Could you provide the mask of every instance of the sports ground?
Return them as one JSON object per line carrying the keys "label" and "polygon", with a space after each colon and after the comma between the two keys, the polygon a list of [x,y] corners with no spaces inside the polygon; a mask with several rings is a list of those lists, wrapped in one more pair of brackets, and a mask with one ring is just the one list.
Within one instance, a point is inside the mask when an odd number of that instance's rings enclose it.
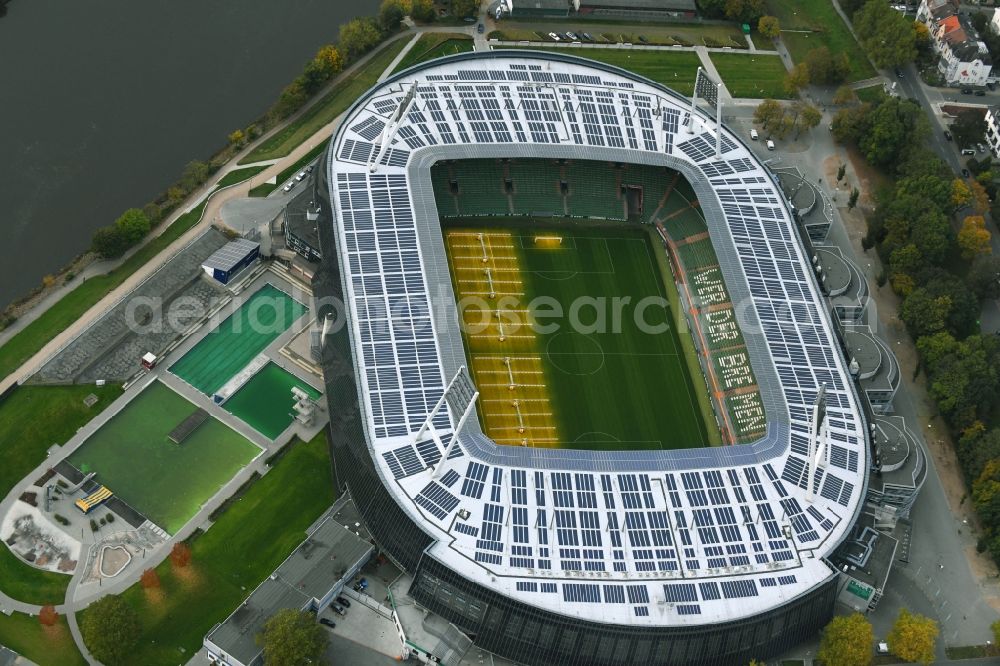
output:
{"label": "sports ground", "polygon": [[84,473],[97,472],[96,480],[163,529],[173,534],[196,514],[201,506],[262,450],[216,419],[209,417],[180,443],[171,442],[167,436],[182,422],[197,411],[196,406],[160,382],[153,382],[89,438],[67,460]]}
{"label": "sports ground", "polygon": [[271,284],[267,284],[253,294],[238,310],[204,338],[178,361],[170,367],[170,371],[203,393],[211,395],[225,384],[308,310],[305,306]]}
{"label": "sports ground", "polygon": [[[659,271],[647,230],[625,224],[593,226],[552,225],[520,218],[483,227],[468,219],[449,224],[444,231],[455,293],[462,305],[463,335],[474,381],[480,392],[480,416],[485,432],[500,444],[587,449],[665,449],[701,447],[719,439],[712,420],[704,417],[697,392],[706,393],[702,377],[692,377],[678,337],[678,319],[670,307],[664,307],[668,286]],[[642,325],[636,321],[636,305],[651,296],[658,300],[642,311]],[[548,316],[556,302],[564,309],[561,317]],[[620,316],[615,316],[614,298],[620,299]],[[603,325],[596,313],[604,313]]]}

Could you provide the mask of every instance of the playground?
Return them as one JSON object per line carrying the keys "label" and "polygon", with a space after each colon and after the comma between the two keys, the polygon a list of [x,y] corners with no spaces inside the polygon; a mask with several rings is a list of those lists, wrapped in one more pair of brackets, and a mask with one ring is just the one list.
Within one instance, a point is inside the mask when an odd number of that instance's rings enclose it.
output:
{"label": "playground", "polygon": [[169,533],[174,533],[196,514],[200,507],[241,469],[262,452],[258,447],[160,382],[153,382],[91,436],[69,457],[68,462],[85,474],[96,472],[94,480]]}
{"label": "playground", "polygon": [[296,387],[305,392],[315,401],[321,394],[306,383],[270,361],[253,376],[222,405],[225,410],[242,420],[269,439],[274,440],[291,424],[294,418],[292,388]]}
{"label": "playground", "polygon": [[209,397],[221,388],[250,363],[297,320],[308,311],[307,307],[273,285],[268,283],[255,292],[231,315],[174,364],[169,371]]}

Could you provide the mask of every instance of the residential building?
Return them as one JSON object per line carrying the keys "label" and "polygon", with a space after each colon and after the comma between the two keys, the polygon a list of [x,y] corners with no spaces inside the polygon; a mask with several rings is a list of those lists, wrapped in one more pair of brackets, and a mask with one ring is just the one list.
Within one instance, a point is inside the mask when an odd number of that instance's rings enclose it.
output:
{"label": "residential building", "polygon": [[932,45],[939,57],[938,69],[947,85],[956,86],[984,86],[992,75],[992,60],[985,44],[966,17],[958,13],[957,3],[947,0],[922,0],[916,17],[930,29]]}
{"label": "residential building", "polygon": [[985,137],[988,143],[991,153],[994,158],[1000,158],[1000,108],[996,107],[991,107],[986,114],[985,119],[987,127]]}

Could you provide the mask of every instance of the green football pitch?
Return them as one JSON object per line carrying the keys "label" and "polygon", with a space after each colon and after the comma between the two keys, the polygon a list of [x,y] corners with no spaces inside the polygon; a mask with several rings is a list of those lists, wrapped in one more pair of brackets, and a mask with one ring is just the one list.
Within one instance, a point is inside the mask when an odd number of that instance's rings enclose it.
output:
{"label": "green football pitch", "polygon": [[[676,328],[687,325],[667,303],[674,282],[667,283],[657,264],[654,246],[646,229],[622,224],[611,226],[525,225],[522,218],[503,227],[473,228],[470,219],[445,228],[453,279],[458,297],[478,294],[493,301],[472,314],[464,307],[466,324],[489,316],[514,321],[513,313],[523,311],[525,319],[534,323],[530,332],[510,325],[463,330],[470,365],[480,392],[480,416],[486,432],[504,444],[502,433],[520,425],[525,445],[601,450],[701,448],[719,440],[714,418],[707,424],[697,391],[705,392],[703,377],[692,377]],[[490,265],[493,294],[484,294],[481,276]],[[549,439],[530,435],[547,426],[554,430]],[[516,298],[518,305],[501,305],[505,298]],[[529,363],[533,352],[541,360],[537,367]],[[522,387],[535,388],[519,400]],[[553,315],[553,304],[558,304],[562,316]],[[545,425],[544,415],[549,415],[554,426]],[[506,410],[499,418],[490,410]]]}

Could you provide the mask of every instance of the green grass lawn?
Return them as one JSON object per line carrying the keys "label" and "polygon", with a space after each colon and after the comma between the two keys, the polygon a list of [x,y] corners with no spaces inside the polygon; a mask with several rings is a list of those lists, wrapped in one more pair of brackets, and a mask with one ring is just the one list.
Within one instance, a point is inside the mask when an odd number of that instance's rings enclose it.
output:
{"label": "green grass lawn", "polygon": [[0,545],[0,590],[12,598],[27,603],[43,605],[48,604],[57,605],[63,603],[71,575],[39,570],[24,562],[4,545]]}
{"label": "green grass lawn", "polygon": [[[830,0],[767,0],[768,13],[775,16],[779,19],[782,30],[781,38],[796,63],[804,62],[805,57],[809,50],[823,46],[828,47],[831,53],[835,54],[843,52],[847,54],[851,65],[850,82],[868,78],[876,74],[865,54],[851,33],[848,27],[834,8]],[[789,30],[809,30],[813,32],[789,32]]]}
{"label": "green grass lawn", "polygon": [[[0,496],[6,495],[12,488],[45,459],[47,450],[54,444],[64,444],[82,427],[123,393],[119,386],[106,385],[102,387],[90,386],[22,386],[0,405],[0,460]],[[85,407],[84,400],[90,393],[98,397],[98,402],[92,407]]]}
{"label": "green grass lawn", "polygon": [[409,41],[409,37],[405,35],[382,47],[371,60],[335,85],[332,90],[315,102],[297,119],[269,137],[242,159],[239,163],[244,164],[283,157],[304,141],[345,111],[362,94],[374,85],[378,78]]}
{"label": "green grass lawn", "polygon": [[75,645],[66,620],[61,616],[56,624],[50,627],[42,627],[37,618],[20,613],[14,613],[10,616],[0,613],[0,644],[5,646],[41,666],[85,666],[86,662]]}
{"label": "green grass lawn", "polygon": [[784,89],[783,82],[787,72],[779,56],[766,56],[758,54],[740,54],[711,52],[710,57],[720,74],[732,97],[764,99],[762,98],[785,99],[791,98]]}
{"label": "green grass lawn", "polygon": [[195,514],[204,503],[260,452],[259,448],[221,422],[211,417],[179,444],[167,439],[167,435],[196,410],[195,405],[162,383],[154,382],[94,434],[70,456],[69,462],[85,473],[97,472],[96,480],[109,488],[118,496],[168,532],[175,533]]}
{"label": "green grass lawn", "polygon": [[884,88],[882,84],[878,84],[855,90],[855,94],[861,102],[874,103],[882,100],[886,95]]}
{"label": "green grass lawn", "polygon": [[490,34],[491,38],[510,40],[549,41],[548,31],[562,32],[589,33],[597,43],[641,43],[640,35],[646,38],[650,44],[727,46],[744,49],[748,46],[735,23],[728,25],[717,23],[701,24],[644,22],[638,28],[635,21],[570,21],[559,19],[544,29],[531,27],[533,24],[544,25],[543,19],[522,23],[505,20],[500,34]]}
{"label": "green grass lawn", "polygon": [[527,48],[562,53],[595,60],[623,68],[662,84],[684,95],[692,95],[695,77],[700,61],[697,54],[689,52],[650,51],[623,49],[565,48],[532,46]]}
{"label": "green grass lawn", "polygon": [[461,33],[424,33],[406,55],[401,60],[393,71],[395,73],[422,62],[449,55],[473,50],[473,40],[471,36]]}
{"label": "green grass lawn", "polygon": [[[0,455],[4,463],[0,466],[0,496],[5,495],[19,482],[45,459],[47,450],[54,444],[64,444],[79,429],[105,408],[122,393],[120,387],[62,386],[54,387],[26,386],[18,389],[0,405]],[[70,576],[38,570],[22,561],[4,546],[0,546],[0,589],[13,598],[29,603],[62,603]],[[98,397],[98,402],[88,409],[82,401],[91,393]]]}
{"label": "green grass lawn", "polygon": [[[525,305],[540,297],[563,305],[564,316],[538,322],[555,327],[535,333],[535,353],[541,356],[545,381],[563,447],[589,449],[669,449],[707,446],[711,441],[680,342],[675,317],[662,301],[667,295],[647,231],[639,227],[611,226],[572,228],[536,221],[529,232],[517,227],[500,230],[513,232]],[[576,325],[571,315],[573,304],[585,298],[605,298],[606,325],[587,327],[595,321],[594,307],[585,306]],[[534,236],[538,231],[563,238],[560,244],[535,245]],[[614,323],[611,304],[615,297],[630,299],[621,311],[620,325]],[[634,306],[647,298],[657,298],[657,304],[640,311]]]}
{"label": "green grass lawn", "polygon": [[217,182],[217,188],[225,187],[246,181],[267,168],[267,165],[261,166],[247,167],[240,169],[236,169],[228,173]]}
{"label": "green grass lawn", "polygon": [[123,598],[137,610],[143,626],[138,646],[130,656],[131,662],[148,666],[171,666],[185,662],[201,647],[204,636],[214,624],[226,618],[250,593],[305,537],[304,531],[329,507],[334,498],[327,443],[324,433],[307,443],[294,443],[292,449],[278,461],[270,472],[250,486],[240,500],[232,503],[207,532],[192,540],[192,564],[176,573],[167,559],[157,567],[162,587],[149,593],[137,583],[123,593]]}
{"label": "green grass lawn", "polygon": [[81,282],[49,309],[0,347],[0,376],[7,376],[36,353],[56,335],[68,327],[110,292],[192,227],[197,224],[208,200],[202,204],[182,215],[158,236],[150,241],[115,269],[107,273]]}

